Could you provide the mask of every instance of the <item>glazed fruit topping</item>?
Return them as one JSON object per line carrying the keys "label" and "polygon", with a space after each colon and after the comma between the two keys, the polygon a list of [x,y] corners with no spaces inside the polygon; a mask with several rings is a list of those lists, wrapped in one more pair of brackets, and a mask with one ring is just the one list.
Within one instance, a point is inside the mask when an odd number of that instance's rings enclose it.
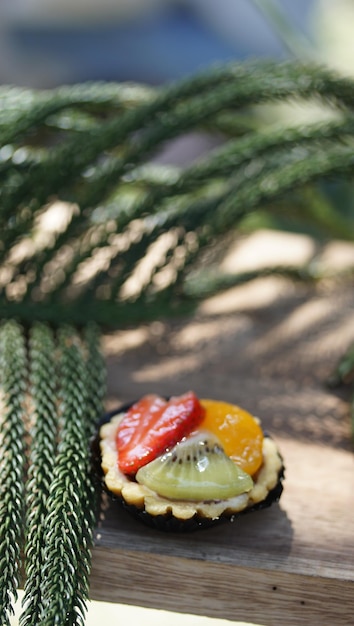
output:
{"label": "glazed fruit topping", "polygon": [[237,465],[250,475],[254,475],[261,465],[263,460],[263,432],[261,427],[252,415],[243,409],[235,405],[220,401],[202,399],[201,403],[205,409],[205,417],[203,421],[203,427],[218,437],[225,452]]}
{"label": "glazed fruit topping", "polygon": [[161,496],[171,499],[196,500],[203,500],[207,501],[231,498],[251,490],[253,486],[252,478],[233,462],[225,453],[220,445],[219,440],[208,432],[198,431],[198,432],[176,444],[174,448],[160,456],[137,471],[136,480]]}
{"label": "glazed fruit topping", "polygon": [[173,397],[168,401],[156,395],[147,395],[130,407],[120,423],[117,433],[116,442],[118,453],[118,461],[119,469],[125,474],[134,476],[139,469],[169,449],[199,426],[205,416],[205,411],[195,394],[191,391],[181,396]]}

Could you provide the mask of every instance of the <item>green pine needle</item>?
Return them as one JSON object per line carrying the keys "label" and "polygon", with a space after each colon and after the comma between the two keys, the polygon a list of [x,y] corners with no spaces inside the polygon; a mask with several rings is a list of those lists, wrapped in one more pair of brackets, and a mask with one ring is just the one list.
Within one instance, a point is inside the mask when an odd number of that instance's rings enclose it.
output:
{"label": "green pine needle", "polygon": [[26,488],[26,501],[27,515],[25,551],[26,555],[26,578],[24,600],[25,608],[20,618],[20,626],[37,626],[43,609],[42,597],[43,579],[43,547],[46,542],[46,531],[45,524],[47,512],[47,501],[53,476],[55,459],[58,421],[58,407],[57,396],[58,374],[56,364],[56,351],[55,342],[52,331],[45,324],[34,324],[31,330],[30,345],[30,367],[31,389],[34,417],[34,423],[32,435],[32,444],[30,452],[28,478]]}
{"label": "green pine needle", "polygon": [[0,372],[1,394],[0,429],[0,586],[0,607],[1,625],[10,626],[10,616],[13,611],[13,602],[17,597],[17,588],[19,580],[20,552],[23,534],[24,494],[23,484],[25,459],[24,425],[26,378],[26,354],[23,334],[21,328],[17,323],[8,321],[0,327]]}
{"label": "green pine needle", "polygon": [[[0,168],[3,183],[0,187],[0,263],[9,279],[0,284],[0,313],[3,318],[16,316],[27,321],[41,319],[53,322],[85,323],[89,318],[112,327],[131,320],[131,309],[136,309],[133,318],[137,320],[138,306],[123,297],[126,282],[162,234],[179,226],[185,231],[179,235],[179,247],[186,260],[184,267],[172,268],[168,288],[173,299],[172,310],[179,306],[184,282],[199,254],[190,255],[183,240],[195,235],[199,251],[217,235],[240,226],[245,215],[265,206],[268,212],[290,192],[313,188],[329,177],[350,180],[353,172],[353,132],[354,83],[322,68],[296,63],[245,63],[218,68],[159,89],[109,85],[100,92],[102,85],[76,86],[45,92],[26,92],[21,106],[18,90],[3,97],[5,108],[1,130],[21,134],[21,143],[4,147],[6,157]],[[335,115],[333,121],[267,131],[254,124],[239,137],[226,133],[221,147],[188,167],[168,172],[157,181],[149,173],[149,159],[165,142],[189,130],[209,128],[221,113],[237,116],[255,104],[297,100],[321,100]],[[13,252],[21,242],[36,242],[38,220],[46,208],[46,202],[56,194],[75,203],[76,207],[67,224],[38,246],[32,244],[32,252],[15,262]],[[297,203],[299,223],[308,223],[325,235],[353,238],[353,222],[343,212],[317,209],[314,193],[306,214],[305,204]],[[159,270],[171,268],[172,250],[151,271],[151,275],[137,296],[149,320],[163,301],[156,285]],[[85,282],[81,272],[100,250],[110,259]],[[55,110],[59,116],[55,123],[57,138],[54,149],[49,147],[44,130],[52,126]],[[29,128],[36,131],[40,158],[34,157]],[[129,241],[133,220],[140,220],[141,234]],[[115,251],[110,243],[118,234],[124,244]],[[73,115],[76,123],[83,122],[79,133],[71,133]],[[172,308],[168,305],[160,314],[169,314]],[[18,111],[11,115],[11,104],[16,104]],[[26,118],[30,124],[25,131]]]}
{"label": "green pine needle", "polygon": [[[53,476],[47,500],[47,512],[44,524],[44,530],[47,539],[42,547],[43,556],[42,613],[37,626],[51,626],[56,623],[74,625],[83,623],[86,601],[88,597],[93,525],[95,521],[94,500],[94,485],[90,474],[89,443],[97,417],[92,408],[101,394],[91,382],[97,378],[97,374],[88,371],[83,347],[78,333],[72,327],[62,327],[59,332],[58,341],[60,352],[60,425],[58,450],[54,465]],[[90,340],[89,354],[94,354],[97,348],[92,336]],[[98,381],[101,377],[101,367],[97,364]]]}
{"label": "green pine needle", "polygon": [[[80,333],[72,327],[62,325],[55,334],[46,323],[35,323],[30,330],[28,345],[23,328],[10,320],[0,326],[1,417],[0,432],[0,496],[0,606],[1,624],[9,626],[19,580],[21,547],[24,534],[24,566],[25,580],[23,609],[20,619],[21,626],[51,626],[55,624],[80,625],[84,623],[88,596],[92,541],[97,509],[95,481],[91,471],[90,442],[102,414],[105,389],[105,365],[100,346],[100,329],[94,324],[88,324]],[[30,444],[27,452],[24,441],[28,413],[33,423],[30,427]],[[25,484],[24,472],[27,464],[29,473]],[[26,378],[29,369],[29,386]]]}

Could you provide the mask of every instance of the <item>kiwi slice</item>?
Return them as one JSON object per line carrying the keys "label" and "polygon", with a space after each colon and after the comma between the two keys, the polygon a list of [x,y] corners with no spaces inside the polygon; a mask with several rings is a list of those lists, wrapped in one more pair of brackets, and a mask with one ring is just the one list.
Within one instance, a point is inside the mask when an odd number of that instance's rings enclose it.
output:
{"label": "kiwi slice", "polygon": [[253,486],[252,478],[233,462],[225,453],[218,439],[209,432],[200,432],[179,442],[174,448],[140,468],[136,475],[136,480],[161,496],[171,499],[201,501],[228,499],[251,490]]}

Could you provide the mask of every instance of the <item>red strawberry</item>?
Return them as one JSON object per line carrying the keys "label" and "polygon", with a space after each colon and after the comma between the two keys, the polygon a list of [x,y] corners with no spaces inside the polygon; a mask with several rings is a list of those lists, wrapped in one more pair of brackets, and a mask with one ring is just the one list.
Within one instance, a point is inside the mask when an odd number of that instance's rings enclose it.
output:
{"label": "red strawberry", "polygon": [[156,395],[147,395],[131,407],[124,416],[119,426],[116,439],[118,454],[118,464],[121,471],[129,475],[135,475],[138,469],[152,460],[174,445],[198,426],[204,417],[205,411],[198,399],[192,391],[181,396],[172,398],[168,401]]}

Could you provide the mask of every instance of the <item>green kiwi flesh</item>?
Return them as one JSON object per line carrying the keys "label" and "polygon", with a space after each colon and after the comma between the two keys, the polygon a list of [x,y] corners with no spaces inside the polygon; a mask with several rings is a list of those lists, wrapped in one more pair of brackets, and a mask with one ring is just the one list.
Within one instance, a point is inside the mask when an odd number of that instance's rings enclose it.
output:
{"label": "green kiwi flesh", "polygon": [[199,432],[194,435],[181,441],[172,449],[139,469],[136,475],[137,482],[147,487],[159,495],[170,499],[185,500],[225,500],[249,491],[253,488],[252,478],[233,462],[225,453],[217,438],[209,432]]}

